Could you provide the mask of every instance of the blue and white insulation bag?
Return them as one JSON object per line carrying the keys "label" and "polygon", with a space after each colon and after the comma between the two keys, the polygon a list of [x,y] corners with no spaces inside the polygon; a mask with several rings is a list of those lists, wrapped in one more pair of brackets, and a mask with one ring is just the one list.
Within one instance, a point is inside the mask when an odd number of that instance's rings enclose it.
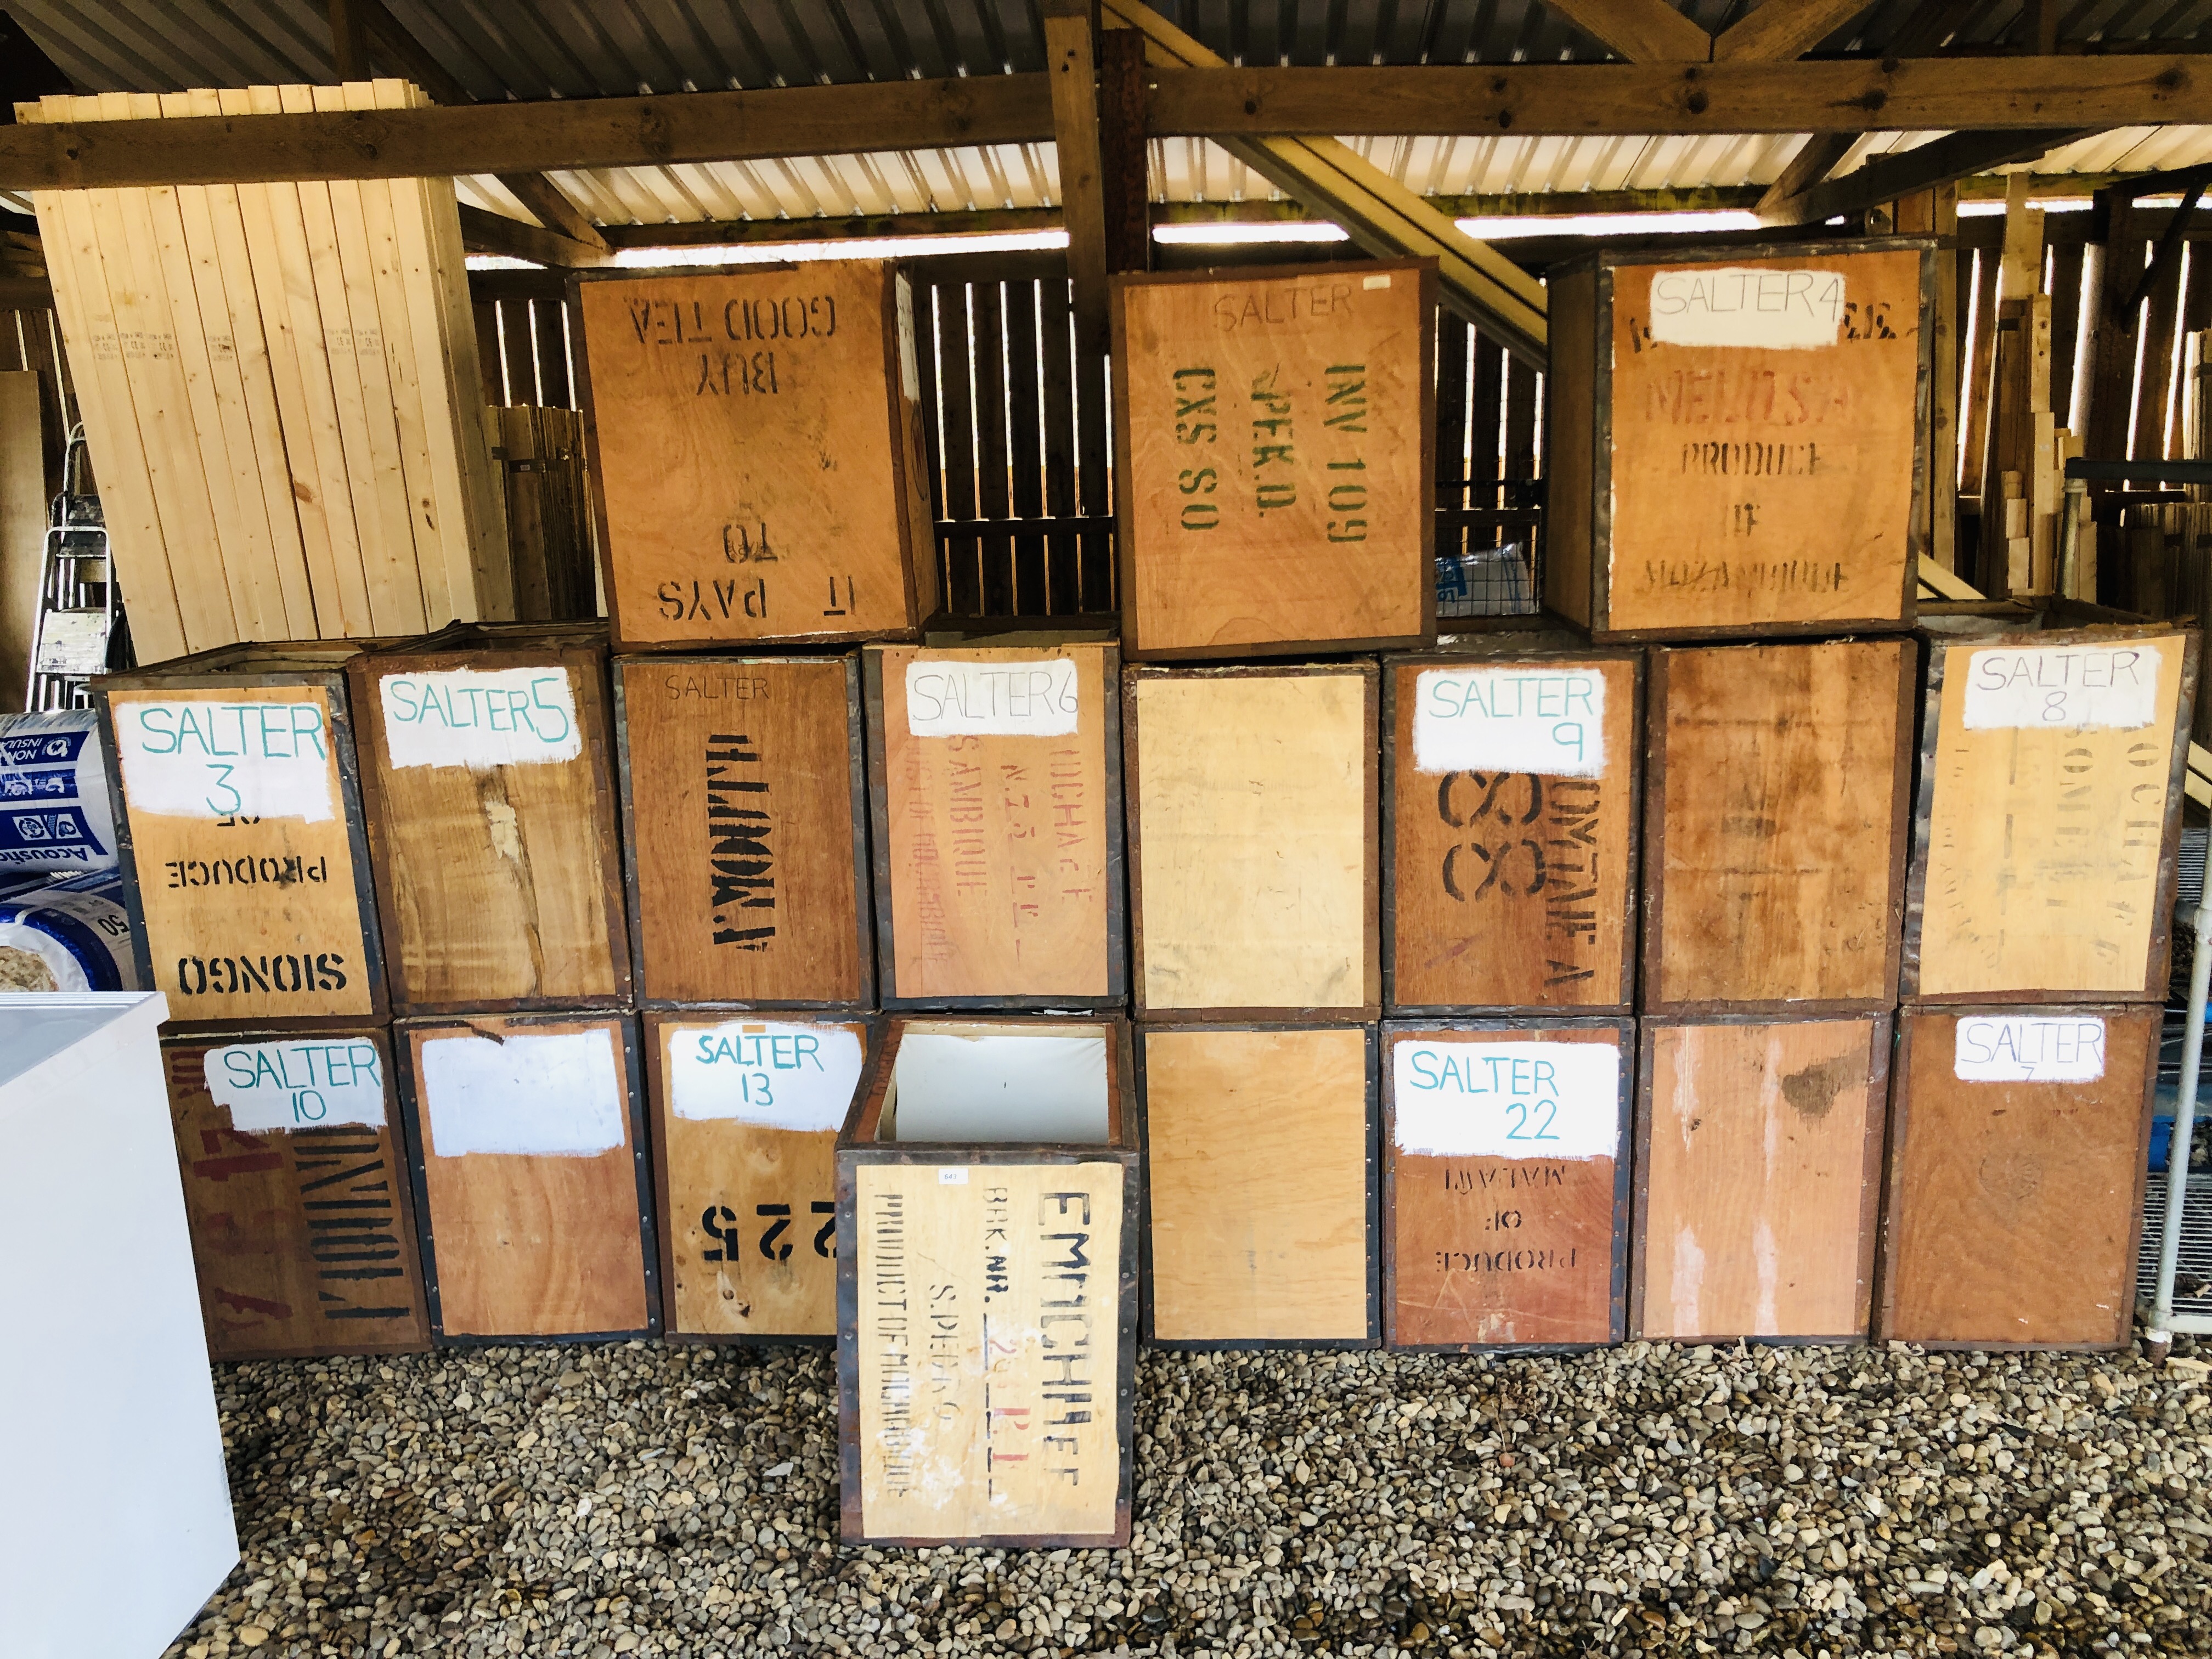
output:
{"label": "blue and white insulation bag", "polygon": [[20,872],[113,869],[118,862],[107,775],[93,709],[49,712],[0,714],[0,878]]}
{"label": "blue and white insulation bag", "polygon": [[118,872],[87,872],[19,891],[0,901],[0,992],[132,991],[141,989],[135,967],[130,923],[122,902],[122,881]]}

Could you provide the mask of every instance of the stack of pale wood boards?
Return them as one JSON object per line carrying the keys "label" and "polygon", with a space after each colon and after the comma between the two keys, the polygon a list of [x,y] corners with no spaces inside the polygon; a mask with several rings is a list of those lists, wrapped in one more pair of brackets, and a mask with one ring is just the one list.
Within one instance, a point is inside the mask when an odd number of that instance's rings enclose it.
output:
{"label": "stack of pale wood boards", "polygon": [[[2066,462],[2082,453],[2081,436],[2056,424],[2051,397],[2051,297],[2039,292],[1999,302],[1982,514],[1982,586],[1991,596],[2047,597],[2059,592],[2058,556]],[[2076,574],[2068,597],[2093,597],[2095,591],[2095,528],[2083,517]]]}
{"label": "stack of pale wood boards", "polygon": [[[483,420],[484,398],[453,185],[443,178],[40,191],[33,195],[139,659],[148,662],[238,641],[412,634],[452,621],[506,617],[514,609],[501,489]],[[47,98],[16,107],[19,121],[55,123],[415,106],[427,100],[408,82],[392,81]]]}

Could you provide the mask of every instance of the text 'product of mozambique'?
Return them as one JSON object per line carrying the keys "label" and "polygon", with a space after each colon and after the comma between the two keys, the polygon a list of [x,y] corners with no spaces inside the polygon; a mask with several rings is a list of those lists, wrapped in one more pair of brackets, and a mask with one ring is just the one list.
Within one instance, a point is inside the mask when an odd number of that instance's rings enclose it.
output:
{"label": "text 'product of mozambique'", "polygon": [[906,279],[879,262],[831,262],[799,265],[582,276],[575,283],[586,373],[585,409],[598,490],[607,606],[617,648],[632,652],[723,644],[911,637],[937,606],[934,534],[924,470],[918,356]]}
{"label": "text 'product of mozambique'", "polygon": [[857,658],[833,657],[634,657],[614,660],[614,691],[623,784],[624,860],[640,1001],[650,1005],[722,1003],[798,1007],[860,1008],[874,1002],[874,972],[866,866],[866,799]]}
{"label": "text 'product of mozambique'", "polygon": [[640,1108],[634,1022],[627,1015],[486,1015],[404,1021],[394,1025],[434,1334],[441,1342],[659,1335],[661,1322],[644,1113]]}
{"label": "text 'product of mozambique'", "polygon": [[210,1358],[224,1361],[276,1357],[417,1352],[428,1348],[430,1330],[404,1139],[399,1128],[386,1030],[365,1024],[308,1033],[253,1030],[164,1038],[161,1048]]}
{"label": "text 'product of mozambique'", "polygon": [[615,805],[606,655],[600,627],[464,626],[354,659],[348,669],[362,743],[363,793],[396,1012],[402,1014],[507,1008],[622,1006],[632,986]]}
{"label": "text 'product of mozambique'", "polygon": [[1127,1024],[1117,1018],[893,1018],[837,1146],[838,1365],[843,1538],[848,1542],[1119,1548],[1130,1540],[1142,1161]]}
{"label": "text 'product of mozambique'", "polygon": [[1888,240],[1807,247],[1603,252],[1552,274],[1545,580],[1547,605],[1603,638],[1834,632],[1908,626],[1912,618],[1923,502],[1931,314],[1937,262],[1932,243]]}
{"label": "text 'product of mozambique'", "polygon": [[2043,1006],[1906,1009],[1900,1016],[1877,1334],[1886,1339],[1950,1346],[2117,1348],[2128,1344],[2136,1303],[2136,1264],[2163,1010],[2154,1006]]}
{"label": "text 'product of mozambique'", "polygon": [[1827,1342],[1863,1341],[1868,1334],[1890,1052],[1891,1019],[1884,1016],[1795,1021],[1737,1016],[1641,1020],[1630,1329],[1639,1339],[1694,1341],[1772,1339]]}
{"label": "text 'product of mozambique'", "polygon": [[1894,1004],[1905,864],[1916,644],[1909,636],[1872,640],[1652,650],[1644,791],[1643,1006],[1646,1013],[1756,1008],[1804,1013],[1885,1010]]}
{"label": "text 'product of mozambique'", "polygon": [[121,867],[142,983],[167,994],[173,1029],[276,1028],[304,1022],[378,1022],[386,1012],[386,988],[344,669],[356,646],[310,643],[228,647],[95,683],[110,763]]}
{"label": "text 'product of mozambique'", "polygon": [[1636,1048],[1630,1019],[1547,1019],[1388,1023],[1382,1028],[1384,1300],[1385,1340],[1392,1348],[1469,1350],[1495,1346],[1583,1346],[1619,1342],[1625,1335],[1630,1208],[1628,1136]]}
{"label": "text 'product of mozambique'", "polygon": [[1209,1025],[1139,1027],[1147,1172],[1146,1334],[1151,1342],[1189,1347],[1374,1346],[1381,1337],[1376,1153],[1376,1029],[1370,1025]]}
{"label": "text 'product of mozambique'", "polygon": [[1118,1004],[1126,994],[1119,659],[1114,645],[1082,642],[1032,647],[947,649],[872,646],[864,652],[882,990],[884,1006],[1077,1006]]}
{"label": "text 'product of mozambique'", "polygon": [[1930,640],[1901,991],[1907,1003],[2164,1000],[2185,769],[2200,637],[2194,629],[2114,627]]}
{"label": "text 'product of mozambique'", "polygon": [[673,1340],[827,1340],[835,1333],[836,1239],[835,1144],[863,1080],[871,1027],[860,1019],[649,1012],[643,1018],[666,1335]]}
{"label": "text 'product of mozambique'", "polygon": [[1421,645],[1435,636],[1435,261],[1401,260],[1281,271],[1243,270],[1121,276],[1112,280],[1119,544],[1124,647],[1132,657],[1198,657]]}
{"label": "text 'product of mozambique'", "polygon": [[1636,652],[1534,652],[1504,639],[1479,653],[1385,659],[1385,895],[1382,918],[1385,1001],[1394,1012],[1623,1010],[1633,1007],[1641,658]]}
{"label": "text 'product of mozambique'", "polygon": [[1272,667],[1124,670],[1123,714],[1136,1007],[1139,1018],[1319,1021],[1376,1018],[1380,1006],[1377,669],[1371,662]]}

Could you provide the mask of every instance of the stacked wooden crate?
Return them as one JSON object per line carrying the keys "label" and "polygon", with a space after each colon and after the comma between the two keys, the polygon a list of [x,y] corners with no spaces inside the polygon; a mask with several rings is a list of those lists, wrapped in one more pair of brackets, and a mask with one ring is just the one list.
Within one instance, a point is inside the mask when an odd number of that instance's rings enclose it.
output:
{"label": "stacked wooden crate", "polygon": [[[483,401],[452,180],[407,179],[35,191],[33,195],[139,659],[149,663],[234,642],[412,634],[453,621],[513,614],[503,512],[481,415]],[[25,122],[79,122],[412,106],[423,94],[402,81],[46,99],[16,111]]]}
{"label": "stacked wooden crate", "polygon": [[1900,1036],[1888,1164],[1879,1332],[1896,1340],[1970,1346],[2117,1346],[2127,1341],[2169,947],[2189,708],[2199,666],[2197,631],[2166,624],[1936,637],[1930,643],[1901,989]]}
{"label": "stacked wooden crate", "polygon": [[427,1346],[431,1331],[394,1079],[386,990],[344,670],[356,647],[310,644],[228,647],[99,683],[98,696],[140,983],[165,992],[173,1018],[163,1042],[184,1186],[211,1355],[224,1359],[315,1353],[402,1352]]}
{"label": "stacked wooden crate", "polygon": [[1648,1338],[1863,1340],[1869,1328],[1890,1031],[1899,944],[1917,654],[1908,629],[1924,523],[1926,390],[1934,261],[1928,244],[1887,239],[1816,247],[1601,255],[1553,280],[1555,344],[1550,602],[1601,637],[1650,641],[1640,877],[1641,958],[1630,1328]]}

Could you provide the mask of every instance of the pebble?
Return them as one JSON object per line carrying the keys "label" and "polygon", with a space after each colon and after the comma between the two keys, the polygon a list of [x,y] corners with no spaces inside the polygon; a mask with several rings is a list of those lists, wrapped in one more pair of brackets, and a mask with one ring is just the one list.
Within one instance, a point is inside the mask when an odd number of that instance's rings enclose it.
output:
{"label": "pebble", "polygon": [[1490,1655],[1771,1654],[1790,1659],[1891,1656],[2212,1653],[2212,1380],[2195,1356],[1926,1353],[1905,1347],[1717,1348],[1646,1344],[1564,1357],[1146,1352],[1139,1366],[1135,1540],[1126,1551],[881,1550],[840,1544],[835,1375],[826,1351],[623,1344],[222,1366],[216,1378],[244,1561],[167,1657],[571,1659],[953,1655],[1487,1659]]}

